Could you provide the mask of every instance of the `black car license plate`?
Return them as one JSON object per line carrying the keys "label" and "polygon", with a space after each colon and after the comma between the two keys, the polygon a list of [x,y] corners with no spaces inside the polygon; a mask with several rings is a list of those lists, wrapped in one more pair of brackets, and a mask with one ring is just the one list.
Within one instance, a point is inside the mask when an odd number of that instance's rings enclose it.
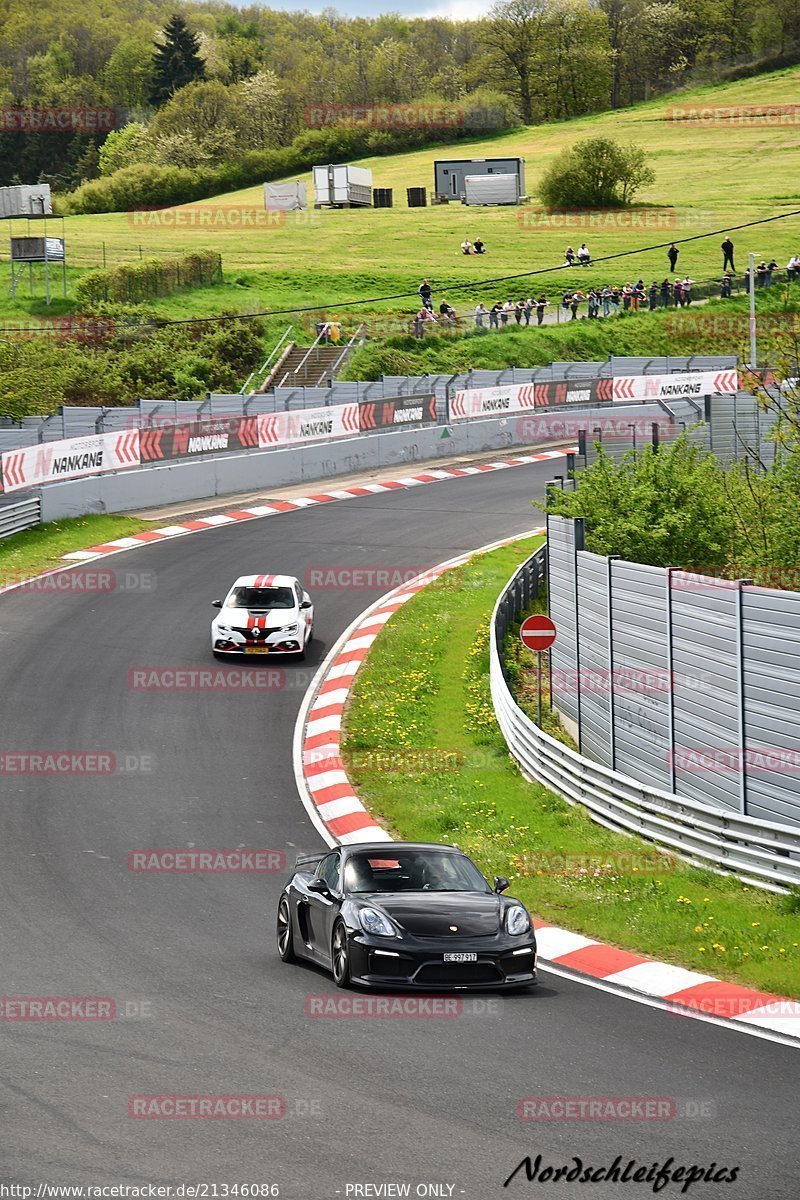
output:
{"label": "black car license plate", "polygon": [[448,952],[443,955],[444,962],[473,962],[477,961],[477,953],[473,952]]}

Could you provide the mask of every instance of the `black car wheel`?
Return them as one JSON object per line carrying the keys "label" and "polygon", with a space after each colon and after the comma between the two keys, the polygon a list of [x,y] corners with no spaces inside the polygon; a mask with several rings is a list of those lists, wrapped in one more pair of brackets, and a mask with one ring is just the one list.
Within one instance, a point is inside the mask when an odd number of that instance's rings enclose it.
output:
{"label": "black car wheel", "polygon": [[342,921],[338,921],[334,929],[332,943],[332,969],[334,981],[337,987],[344,988],[349,987],[350,979],[349,954],[346,929]]}
{"label": "black car wheel", "polygon": [[293,948],[293,935],[288,897],[283,896],[280,902],[277,917],[277,944],[279,956],[283,962],[295,962],[296,958]]}

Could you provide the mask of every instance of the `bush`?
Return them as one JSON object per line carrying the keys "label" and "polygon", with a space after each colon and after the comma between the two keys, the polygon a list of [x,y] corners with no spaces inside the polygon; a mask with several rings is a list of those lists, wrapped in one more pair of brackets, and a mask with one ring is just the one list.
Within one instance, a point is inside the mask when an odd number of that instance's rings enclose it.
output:
{"label": "bush", "polygon": [[75,293],[79,311],[95,310],[101,302],[116,301],[124,303],[137,303],[159,296],[167,295],[182,287],[206,286],[221,279],[221,256],[214,252],[208,251],[171,259],[148,259],[138,263],[121,265],[110,269],[90,272],[77,281]]}
{"label": "bush", "polygon": [[622,146],[608,138],[598,137],[587,139],[563,150],[550,165],[539,186],[539,196],[548,208],[561,209],[620,207],[631,203],[636,193],[641,187],[654,181],[655,175],[647,165],[645,151],[634,145]]}
{"label": "bush", "polygon": [[713,455],[681,434],[672,445],[657,450],[648,444],[642,451],[628,451],[618,465],[601,448],[598,459],[580,474],[575,492],[553,490],[546,509],[553,514],[586,518],[586,548],[600,555],[620,555],[624,560],[660,566],[726,566],[736,547],[737,524],[725,489],[725,471]]}
{"label": "bush", "polygon": [[243,151],[218,166],[163,166],[148,161],[125,167],[81,186],[58,201],[59,212],[75,214],[131,210],[148,205],[165,206],[184,203],[305,172],[317,163],[348,161],[366,157],[391,154],[437,142],[451,142],[456,138],[503,131],[519,123],[516,110],[508,98],[484,88],[462,98],[457,104],[429,97],[423,103],[454,110],[454,123],[443,122],[435,127],[424,125],[378,131],[369,121],[328,125],[303,131],[285,148]]}

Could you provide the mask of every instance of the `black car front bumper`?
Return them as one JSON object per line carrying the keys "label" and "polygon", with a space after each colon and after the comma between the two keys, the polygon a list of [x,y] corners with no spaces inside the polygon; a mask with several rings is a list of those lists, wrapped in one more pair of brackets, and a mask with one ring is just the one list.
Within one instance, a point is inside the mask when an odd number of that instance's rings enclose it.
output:
{"label": "black car front bumper", "polygon": [[[532,933],[516,937],[504,936],[451,940],[411,938],[396,941],[354,933],[349,939],[351,981],[358,986],[383,990],[397,988],[429,992],[433,990],[494,990],[530,986],[536,982],[536,944]],[[446,962],[445,953],[475,953],[475,962]]]}

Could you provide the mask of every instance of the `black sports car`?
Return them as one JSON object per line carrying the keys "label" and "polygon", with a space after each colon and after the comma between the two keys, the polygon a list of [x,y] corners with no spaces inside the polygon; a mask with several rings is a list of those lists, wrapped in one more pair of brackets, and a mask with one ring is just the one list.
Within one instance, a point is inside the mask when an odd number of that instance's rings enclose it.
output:
{"label": "black sports car", "polygon": [[285,963],[303,957],[330,970],[338,988],[351,984],[382,989],[393,987],[421,989],[523,988],[536,982],[536,941],[530,916],[520,902],[500,895],[510,886],[506,879],[495,876],[493,889],[465,853],[444,845],[380,842],[340,846],[326,852],[298,857],[295,873],[280,897],[277,918],[278,952]]}

